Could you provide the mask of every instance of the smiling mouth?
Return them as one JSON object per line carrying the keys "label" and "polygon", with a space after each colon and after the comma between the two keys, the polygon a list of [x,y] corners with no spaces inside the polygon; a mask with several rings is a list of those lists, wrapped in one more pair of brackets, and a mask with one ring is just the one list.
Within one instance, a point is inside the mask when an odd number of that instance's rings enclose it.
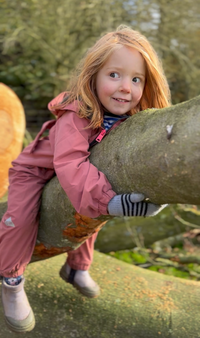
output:
{"label": "smiling mouth", "polygon": [[124,103],[129,102],[131,102],[129,100],[117,98],[113,98],[115,101]]}

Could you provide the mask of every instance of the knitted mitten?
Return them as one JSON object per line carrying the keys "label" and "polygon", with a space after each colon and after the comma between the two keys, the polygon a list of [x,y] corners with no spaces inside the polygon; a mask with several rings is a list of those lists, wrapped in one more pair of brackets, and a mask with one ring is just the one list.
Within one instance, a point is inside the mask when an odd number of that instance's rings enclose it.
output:
{"label": "knitted mitten", "polygon": [[168,205],[167,204],[163,205],[158,205],[148,202],[142,200],[146,197],[142,194],[138,193],[133,193],[131,194],[127,194],[117,195],[113,197],[110,201],[108,205],[108,211],[110,215],[117,216],[153,216],[157,214],[164,208]]}

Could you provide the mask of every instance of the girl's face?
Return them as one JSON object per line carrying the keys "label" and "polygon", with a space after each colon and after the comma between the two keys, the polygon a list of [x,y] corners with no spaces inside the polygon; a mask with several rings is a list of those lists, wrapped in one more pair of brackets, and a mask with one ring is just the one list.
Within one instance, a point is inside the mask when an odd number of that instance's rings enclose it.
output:
{"label": "girl's face", "polygon": [[97,95],[102,105],[111,113],[117,115],[124,115],[132,109],[136,107],[140,100],[142,96],[144,88],[145,82],[145,62],[141,54],[135,49],[130,48],[123,46],[113,52],[104,65],[97,74],[96,83],[96,87]]}

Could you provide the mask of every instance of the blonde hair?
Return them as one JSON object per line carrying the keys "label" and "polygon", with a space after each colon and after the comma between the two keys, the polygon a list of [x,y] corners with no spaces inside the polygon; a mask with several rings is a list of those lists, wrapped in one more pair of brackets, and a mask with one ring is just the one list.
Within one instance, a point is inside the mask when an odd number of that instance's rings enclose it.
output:
{"label": "blonde hair", "polygon": [[170,90],[160,61],[156,52],[146,38],[146,37],[126,26],[120,25],[116,31],[108,33],[102,37],[95,43],[93,47],[88,50],[84,59],[82,59],[77,68],[78,73],[73,80],[73,84],[68,96],[65,97],[62,103],[54,107],[56,109],[62,108],[68,103],[78,100],[79,108],[78,115],[82,118],[90,118],[90,127],[95,128],[101,126],[103,119],[103,107],[97,96],[95,88],[96,78],[98,71],[100,70],[111,55],[120,45],[135,49],[141,53],[145,61],[146,67],[146,80],[143,94],[138,106],[129,112],[129,115],[133,115],[139,111],[149,108],[163,108],[170,105]]}

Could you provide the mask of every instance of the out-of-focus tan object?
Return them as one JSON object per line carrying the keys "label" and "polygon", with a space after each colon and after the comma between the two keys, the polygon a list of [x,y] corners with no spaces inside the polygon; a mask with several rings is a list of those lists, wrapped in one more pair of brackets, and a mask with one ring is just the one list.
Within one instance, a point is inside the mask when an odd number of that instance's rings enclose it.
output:
{"label": "out-of-focus tan object", "polygon": [[4,195],[7,190],[8,186],[8,170],[11,166],[11,162],[18,156],[21,151],[25,129],[25,115],[23,107],[20,100],[17,96],[9,87],[2,83],[0,83],[0,198]]}

